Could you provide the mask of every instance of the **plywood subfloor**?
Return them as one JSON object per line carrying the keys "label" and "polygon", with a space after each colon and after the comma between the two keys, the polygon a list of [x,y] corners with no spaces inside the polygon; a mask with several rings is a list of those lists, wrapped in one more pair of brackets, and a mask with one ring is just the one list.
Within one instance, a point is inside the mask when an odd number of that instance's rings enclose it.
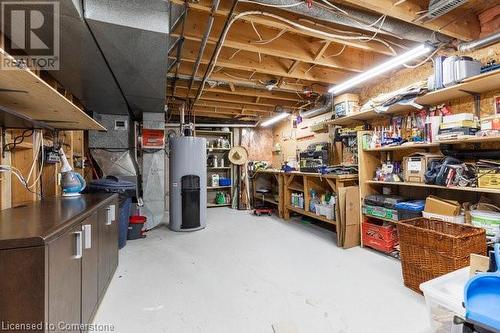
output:
{"label": "plywood subfloor", "polygon": [[225,207],[208,210],[208,229],[191,233],[175,233],[163,228],[150,232],[147,239],[128,242],[126,247],[120,251],[120,265],[94,321],[100,324],[113,324],[117,333],[156,332],[279,333],[326,333],[339,332],[350,333],[387,332],[423,333],[429,331],[424,298],[403,287],[399,262],[366,249],[356,248],[344,251],[334,245],[335,234],[317,227],[297,222],[285,222],[274,217],[256,217],[247,212],[237,211]]}

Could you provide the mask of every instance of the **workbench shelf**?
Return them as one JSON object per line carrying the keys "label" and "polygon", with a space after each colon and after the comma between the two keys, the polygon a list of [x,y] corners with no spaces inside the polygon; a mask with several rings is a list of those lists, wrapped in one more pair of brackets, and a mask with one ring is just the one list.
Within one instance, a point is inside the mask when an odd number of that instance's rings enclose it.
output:
{"label": "workbench shelf", "polygon": [[336,220],[331,220],[326,218],[326,217],[318,215],[302,209],[289,205],[286,206],[287,209],[299,214],[316,219],[327,223],[332,224],[336,226]]}
{"label": "workbench shelf", "polygon": [[[438,90],[432,91],[415,99],[415,103],[422,105],[436,105],[450,100],[482,93],[495,90],[500,88],[500,70],[484,73],[477,76],[471,77],[463,81],[462,83]],[[404,113],[410,111],[417,109],[409,105],[402,105],[396,104],[391,106],[384,112],[378,112],[374,109],[364,111],[347,116],[328,121],[328,125],[334,125],[343,126],[361,122],[365,122],[386,116]]]}
{"label": "workbench shelf", "polygon": [[[308,211],[310,204],[310,193],[313,189],[319,197],[327,192],[338,194],[339,188],[346,186],[356,185],[358,180],[358,175],[335,175],[331,174],[323,175],[315,173],[289,172],[291,173],[283,173],[284,181],[284,194],[283,199],[286,203],[284,206],[284,217],[286,220],[290,219],[290,213],[293,212],[334,225],[338,229],[338,223],[337,218],[339,215],[338,203],[335,207],[335,219],[328,219],[324,216],[317,215],[315,212]],[[290,205],[292,194],[292,192],[300,192],[304,194],[304,205],[305,209],[298,208]]]}
{"label": "workbench shelf", "polygon": [[[256,172],[252,178],[252,183],[254,203],[254,207],[259,204],[261,204],[263,199],[262,194],[258,193],[257,190],[262,187],[269,189],[272,193],[264,195],[264,202],[269,203],[276,206],[278,215],[279,217],[283,217],[284,205],[283,195],[284,191],[283,184],[283,172],[279,170],[272,170],[269,169],[265,170],[260,170]],[[278,198],[278,200],[275,199],[275,194]]]}

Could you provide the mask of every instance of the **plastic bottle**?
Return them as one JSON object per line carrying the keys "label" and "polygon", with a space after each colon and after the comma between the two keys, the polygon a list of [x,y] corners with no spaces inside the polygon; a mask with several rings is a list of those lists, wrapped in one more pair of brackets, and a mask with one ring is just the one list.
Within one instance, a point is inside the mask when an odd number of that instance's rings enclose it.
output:
{"label": "plastic bottle", "polygon": [[313,213],[317,212],[316,211],[316,204],[320,204],[321,203],[319,199],[316,197],[316,193],[315,190],[311,190],[310,195],[311,193],[311,198],[309,206],[309,211]]}

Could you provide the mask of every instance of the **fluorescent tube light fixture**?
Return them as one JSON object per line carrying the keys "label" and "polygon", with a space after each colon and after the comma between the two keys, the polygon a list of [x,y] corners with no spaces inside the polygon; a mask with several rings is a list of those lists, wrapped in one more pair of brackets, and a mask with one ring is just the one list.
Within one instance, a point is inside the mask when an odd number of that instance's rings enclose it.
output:
{"label": "fluorescent tube light fixture", "polygon": [[356,76],[329,89],[329,92],[336,95],[362,83],[368,80],[406,63],[407,62],[426,54],[427,54],[435,49],[433,46],[427,43],[424,43],[417,47],[391,59],[379,65]]}
{"label": "fluorescent tube light fixture", "polygon": [[266,127],[275,123],[290,116],[290,114],[286,112],[283,112],[265,121],[261,124],[262,127]]}

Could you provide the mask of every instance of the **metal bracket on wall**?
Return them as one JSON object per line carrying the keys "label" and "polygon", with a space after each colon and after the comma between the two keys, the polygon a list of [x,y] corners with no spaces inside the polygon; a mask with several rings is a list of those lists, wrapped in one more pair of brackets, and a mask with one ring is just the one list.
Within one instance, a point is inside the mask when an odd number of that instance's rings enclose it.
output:
{"label": "metal bracket on wall", "polygon": [[477,117],[480,118],[480,100],[481,94],[475,92],[464,90],[459,90],[470,95],[474,98],[474,112]]}

